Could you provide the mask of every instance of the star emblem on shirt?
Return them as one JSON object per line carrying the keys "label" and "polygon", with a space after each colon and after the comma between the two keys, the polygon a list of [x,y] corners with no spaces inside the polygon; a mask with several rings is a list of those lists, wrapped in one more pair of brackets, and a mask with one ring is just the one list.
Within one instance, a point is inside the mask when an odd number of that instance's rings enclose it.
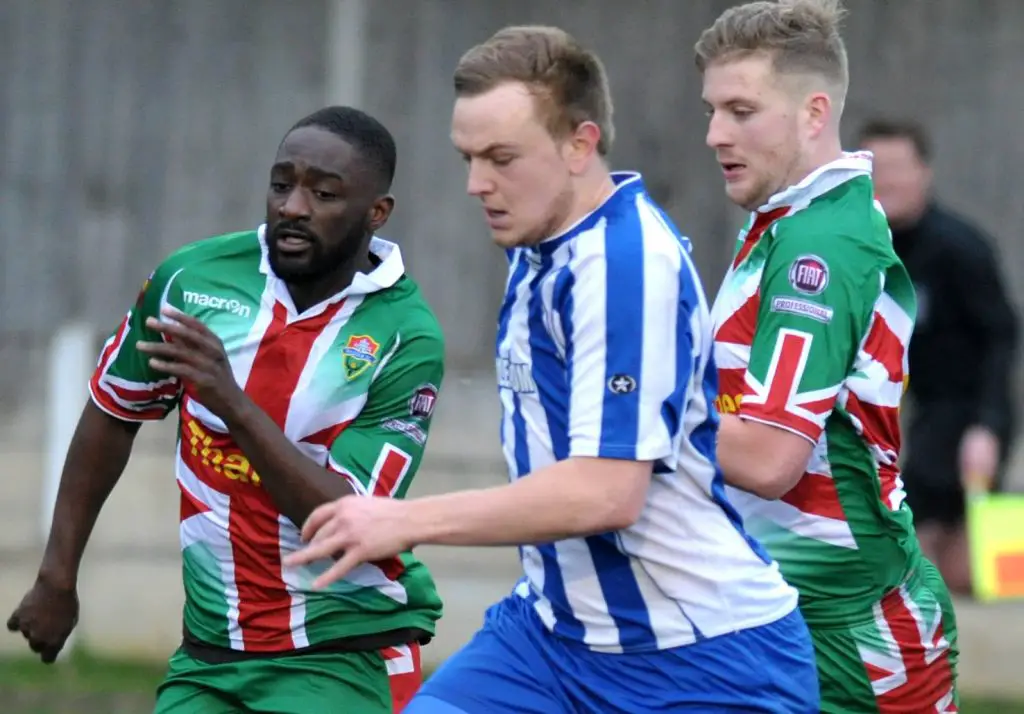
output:
{"label": "star emblem on shirt", "polygon": [[628,375],[622,374],[616,374],[609,379],[608,384],[608,388],[613,394],[622,395],[632,393],[636,388],[636,383],[635,379]]}

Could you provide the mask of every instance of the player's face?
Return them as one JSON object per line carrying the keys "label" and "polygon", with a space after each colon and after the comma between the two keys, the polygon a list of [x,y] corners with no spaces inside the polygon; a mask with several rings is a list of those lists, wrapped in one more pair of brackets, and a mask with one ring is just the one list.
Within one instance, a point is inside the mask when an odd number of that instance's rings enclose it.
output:
{"label": "player's face", "polygon": [[554,234],[569,212],[573,195],[567,143],[556,140],[537,116],[535,99],[521,83],[505,83],[481,95],[459,98],[454,105],[451,133],[452,142],[466,161],[468,170],[467,192],[480,200],[494,241],[503,247],[534,244]]}
{"label": "player's face", "polygon": [[871,139],[865,142],[863,148],[873,153],[873,178],[876,194],[892,226],[899,226],[914,223],[924,211],[927,203],[931,180],[931,171],[918,154],[915,145],[908,138],[895,137]]}
{"label": "player's face", "polygon": [[725,180],[727,195],[732,201],[748,210],[758,209],[775,193],[799,181],[802,161],[801,136],[801,102],[790,86],[777,76],[767,56],[751,56],[746,58],[713,63],[705,69],[703,80],[703,98],[710,116],[706,142],[715,152]]}
{"label": "player's face", "polygon": [[281,144],[271,170],[267,201],[267,241],[270,265],[276,275],[287,282],[297,284],[314,282],[345,268],[367,248],[371,234],[386,222],[391,210],[391,197],[381,197],[362,174],[362,164],[356,150],[341,137],[319,127],[303,127],[290,132]]}

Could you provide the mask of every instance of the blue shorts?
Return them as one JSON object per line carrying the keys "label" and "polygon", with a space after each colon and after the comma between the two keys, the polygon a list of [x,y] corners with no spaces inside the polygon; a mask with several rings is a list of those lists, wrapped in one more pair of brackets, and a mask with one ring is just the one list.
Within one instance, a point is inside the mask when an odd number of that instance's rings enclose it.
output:
{"label": "blue shorts", "polygon": [[403,714],[635,714],[651,712],[732,712],[786,714],[818,714],[819,691],[812,644],[805,622],[798,611],[768,625],[707,639],[691,646],[655,652],[620,654],[599,653],[548,633],[528,603],[514,594],[488,609],[483,628],[425,683]]}

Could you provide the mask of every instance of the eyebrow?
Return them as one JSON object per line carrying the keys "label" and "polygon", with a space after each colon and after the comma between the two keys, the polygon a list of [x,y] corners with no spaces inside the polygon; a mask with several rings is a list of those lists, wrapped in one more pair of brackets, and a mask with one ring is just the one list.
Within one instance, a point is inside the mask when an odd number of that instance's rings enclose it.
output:
{"label": "eyebrow", "polygon": [[[311,166],[306,169],[307,174],[311,174],[316,178],[320,178],[335,179],[342,182],[347,180],[339,173],[313,166]],[[295,170],[295,164],[290,161],[277,162],[272,166],[272,170]]]}
{"label": "eyebrow", "polygon": [[[497,142],[488,145],[481,150],[473,153],[480,156],[494,153],[505,150],[514,150],[517,148],[514,144],[506,142]],[[466,156],[470,153],[456,147],[456,149],[461,155]]]}

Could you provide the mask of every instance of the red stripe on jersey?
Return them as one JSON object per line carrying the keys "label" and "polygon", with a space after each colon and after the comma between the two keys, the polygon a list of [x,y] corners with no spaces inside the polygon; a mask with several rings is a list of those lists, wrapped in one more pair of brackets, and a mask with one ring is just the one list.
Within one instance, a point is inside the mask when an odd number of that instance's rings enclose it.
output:
{"label": "red stripe on jersey", "polygon": [[379,462],[379,469],[375,469],[373,491],[371,495],[378,496],[393,496],[407,473],[412,461],[411,457],[404,452],[386,443],[382,453],[382,462]]}
{"label": "red stripe on jersey", "polygon": [[847,521],[841,504],[834,480],[826,475],[808,472],[803,475],[794,487],[781,498],[782,501],[808,514],[843,521]]}
{"label": "red stripe on jersey", "polygon": [[392,700],[392,714],[401,714],[422,685],[423,680],[420,645],[416,643],[412,643],[401,648],[386,648],[380,652],[386,663],[408,657],[410,661],[393,673],[389,672],[389,681]]}
{"label": "red stripe on jersey", "polygon": [[[375,467],[372,477],[372,490],[371,495],[381,497],[390,497],[394,496],[412,464],[412,457],[404,452],[386,443]],[[373,562],[390,580],[397,581],[406,569],[400,558],[395,557]]]}
{"label": "red stripe on jersey", "polygon": [[[238,619],[246,651],[283,651],[295,648],[291,630],[291,598],[283,581],[280,547],[279,512],[263,489],[241,488],[231,493],[229,529],[234,559],[236,584],[239,600]],[[288,311],[282,303],[275,303],[272,321],[261,339],[244,390],[283,430],[293,394],[315,341],[344,303],[340,301],[314,317],[287,325]]]}
{"label": "red stripe on jersey", "polygon": [[180,508],[180,522],[196,515],[210,511],[210,507],[200,501],[197,497],[192,494],[179,482],[179,489],[181,493]]}
{"label": "red stripe on jersey", "polygon": [[904,347],[899,338],[891,329],[881,313],[875,312],[873,318],[871,327],[865,343],[865,351],[876,361],[884,366],[891,382],[899,383],[903,382],[903,369]]}
{"label": "red stripe on jersey", "polygon": [[743,243],[733,261],[732,266],[734,268],[740,265],[760,239],[764,233],[771,225],[774,221],[786,215],[790,211],[789,207],[782,207],[765,213],[759,213],[745,238]]}
{"label": "red stripe on jersey", "polygon": [[159,407],[148,407],[141,409],[126,409],[114,400],[95,379],[90,382],[90,392],[94,399],[103,410],[120,418],[129,421],[141,421],[162,419],[167,413],[167,409]]}
{"label": "red stripe on jersey", "polygon": [[323,429],[302,439],[303,442],[321,446],[329,449],[334,442],[341,434],[354,420],[349,420]]}
{"label": "red stripe on jersey", "polygon": [[[930,624],[918,622],[906,603],[903,588],[888,593],[881,602],[882,612],[900,656],[906,677],[902,684],[877,696],[879,714],[899,714],[911,712],[939,711],[936,705],[948,698],[953,686],[953,678],[949,658],[949,647],[944,642],[944,629],[940,619],[934,631],[929,633]],[[867,668],[871,682],[877,682],[892,674],[868,663]],[[943,712],[956,712],[955,708],[950,704]]]}
{"label": "red stripe on jersey", "polygon": [[[858,420],[862,426],[862,435],[865,442],[892,456],[893,462],[897,458],[901,445],[899,414],[899,408],[881,406],[863,402],[852,391],[847,395],[846,411]],[[878,472],[880,483],[881,498],[887,507],[891,507],[889,497],[897,488],[898,468],[880,462]]]}
{"label": "red stripe on jersey", "polygon": [[757,397],[753,387],[746,385],[740,411],[741,415],[792,429],[816,442],[823,429],[819,424],[797,412],[797,407],[817,415],[827,415],[834,405],[835,397],[811,402],[801,402],[797,390],[807,364],[800,365],[805,351],[810,349],[811,336],[800,333],[791,333],[783,331],[778,338],[772,362],[767,375],[772,381],[766,385],[767,393],[762,400],[753,401],[750,397]]}
{"label": "red stripe on jersey", "polygon": [[123,343],[129,328],[129,323],[132,315],[130,311],[121,322],[116,332],[114,337],[109,343],[101,354],[98,366],[93,377],[96,379],[105,372],[108,367],[111,360],[118,349]]}
{"label": "red stripe on jersey", "polygon": [[151,388],[143,389],[127,388],[107,381],[104,385],[118,397],[126,401],[135,402],[153,401],[164,398],[172,398],[177,395],[179,388],[177,381],[173,380],[163,380],[154,384]]}
{"label": "red stripe on jersey", "polygon": [[760,304],[760,293],[755,293],[725,321],[715,336],[716,342],[729,343],[750,346],[754,338]]}
{"label": "red stripe on jersey", "polygon": [[882,501],[890,511],[892,508],[891,496],[898,488],[897,480],[900,472],[897,467],[881,464],[878,468],[878,474],[880,482],[880,496]]}
{"label": "red stripe on jersey", "polygon": [[745,390],[745,380],[746,368],[724,368],[718,370],[719,393],[734,396],[743,394]]}

